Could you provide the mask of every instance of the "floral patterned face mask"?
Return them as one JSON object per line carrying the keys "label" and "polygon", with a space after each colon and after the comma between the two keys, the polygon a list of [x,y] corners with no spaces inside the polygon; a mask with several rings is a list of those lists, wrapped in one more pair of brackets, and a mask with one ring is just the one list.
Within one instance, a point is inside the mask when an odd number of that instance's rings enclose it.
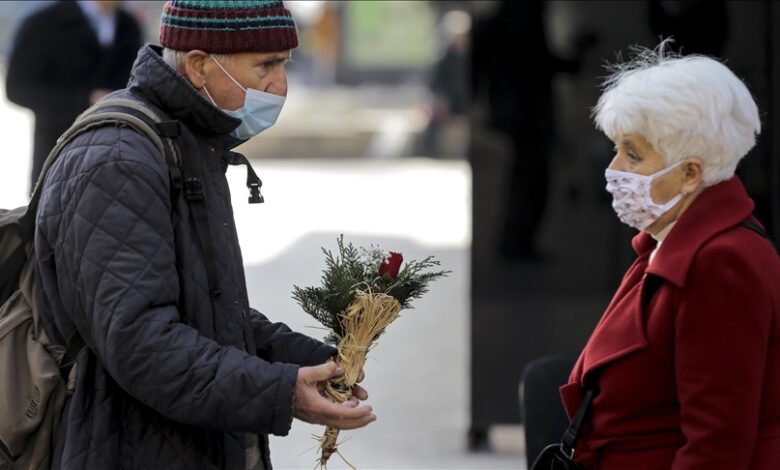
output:
{"label": "floral patterned face mask", "polygon": [[683,163],[681,161],[651,175],[642,175],[609,169],[604,172],[607,181],[606,190],[614,196],[612,206],[621,222],[640,230],[644,230],[654,222],[662,215],[676,205],[683,198],[683,193],[678,194],[670,200],[662,204],[655,203],[652,199],[651,193],[652,181],[668,173]]}

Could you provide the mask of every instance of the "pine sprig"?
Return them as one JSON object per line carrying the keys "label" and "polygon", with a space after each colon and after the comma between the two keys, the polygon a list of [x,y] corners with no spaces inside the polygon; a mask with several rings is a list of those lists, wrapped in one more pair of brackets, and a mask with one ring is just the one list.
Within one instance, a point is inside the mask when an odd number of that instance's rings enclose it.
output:
{"label": "pine sprig", "polygon": [[428,292],[428,284],[439,277],[446,276],[450,271],[429,271],[441,264],[431,256],[419,261],[413,260],[405,263],[395,279],[390,276],[379,276],[380,267],[387,257],[386,253],[376,247],[358,249],[350,243],[345,244],[342,235],[337,239],[338,253],[334,255],[330,250],[322,249],[325,259],[325,266],[320,287],[304,287],[294,286],[292,297],[301,305],[302,309],[316,319],[332,332],[325,340],[332,343],[345,334],[341,322],[341,315],[360,292],[384,293],[395,298],[403,308],[411,308],[411,302]]}

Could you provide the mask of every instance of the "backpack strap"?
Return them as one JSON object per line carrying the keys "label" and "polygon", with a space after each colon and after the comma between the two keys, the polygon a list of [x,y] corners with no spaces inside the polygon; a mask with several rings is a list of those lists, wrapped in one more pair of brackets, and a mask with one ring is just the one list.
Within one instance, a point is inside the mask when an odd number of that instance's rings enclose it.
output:
{"label": "backpack strap", "polygon": [[[174,200],[182,191],[190,209],[190,213],[197,233],[197,237],[203,251],[211,299],[219,298],[221,292],[219,288],[215,254],[209,217],[205,203],[201,173],[200,160],[197,155],[199,148],[193,135],[176,120],[164,120],[148,107],[138,100],[122,98],[113,98],[100,101],[92,110],[91,116],[101,117],[108,121],[127,123],[146,134],[164,156],[169,169],[173,190],[172,199]],[[185,148],[190,158],[181,158],[181,147]],[[176,145],[180,140],[182,145]]]}
{"label": "backpack strap", "polygon": [[[183,138],[189,150],[198,148],[193,136],[176,120],[165,120],[154,111],[139,100],[124,98],[107,98],[97,103],[82,113],[58,140],[45,162],[24,215],[21,220],[22,228],[30,237],[34,236],[35,216],[40,198],[44,179],[64,147],[78,135],[89,130],[106,125],[128,125],[149,139],[165,159],[171,180],[173,203],[182,191],[189,206],[192,217],[203,252],[211,296],[216,299],[220,294],[209,220],[203,195],[198,158],[182,158],[177,140]],[[60,364],[61,374],[67,379],[77,354],[85,345],[80,335],[76,334],[65,340],[66,351]]]}
{"label": "backpack strap", "polygon": [[[173,200],[182,191],[190,209],[191,215],[204,256],[210,294],[213,299],[219,297],[221,293],[219,288],[215,254],[209,217],[205,203],[201,173],[200,160],[196,154],[200,150],[193,135],[176,120],[163,120],[154,112],[139,101],[130,99],[108,99],[101,102],[93,113],[108,119],[130,124],[147,134],[158,149],[163,154],[168,165],[173,189]],[[181,147],[186,149],[191,158],[181,158]],[[180,140],[182,145],[176,145]]]}
{"label": "backpack strap", "polygon": [[[164,156],[173,180],[179,173],[177,165],[178,155],[175,143],[159,128],[160,118],[151,110],[137,100],[112,98],[101,101],[83,112],[65,132],[59,137],[55,146],[49,153],[35,187],[26,211],[21,221],[22,228],[31,239],[34,235],[35,217],[42,190],[43,182],[49,170],[59,156],[63,148],[77,136],[82,133],[95,128],[111,124],[128,125],[147,137]],[[60,371],[67,384],[77,354],[86,346],[80,334],[74,334],[65,340],[65,352],[60,362]]]}
{"label": "backpack strap", "polygon": [[191,158],[182,158],[181,166],[184,196],[190,209],[190,214],[193,220],[201,247],[203,251],[209,285],[209,293],[212,300],[217,298],[222,294],[219,288],[214,247],[211,232],[210,221],[205,203],[200,162],[200,152],[202,151],[195,138],[186,128],[182,128],[180,138],[183,146],[187,151]]}

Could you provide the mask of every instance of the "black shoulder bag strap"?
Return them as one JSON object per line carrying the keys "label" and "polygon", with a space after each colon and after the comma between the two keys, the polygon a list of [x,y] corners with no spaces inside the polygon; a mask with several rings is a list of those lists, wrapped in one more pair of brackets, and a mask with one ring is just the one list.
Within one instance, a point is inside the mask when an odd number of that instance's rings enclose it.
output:
{"label": "black shoulder bag strap", "polygon": [[[574,452],[582,426],[586,418],[595,397],[600,392],[597,383],[601,370],[595,370],[590,375],[585,378],[583,399],[569,426],[564,433],[561,442],[561,449],[568,457],[573,459]],[[646,277],[641,299],[643,308],[648,305],[650,301],[662,284],[662,278],[650,274]]]}
{"label": "black shoulder bag strap", "polygon": [[582,401],[561,439],[560,443],[548,445],[536,458],[530,468],[532,470],[581,470],[582,468],[574,459],[575,450],[581,429],[595,397],[599,391],[596,384],[600,371],[596,370],[586,378],[585,390]]}
{"label": "black shoulder bag strap", "polygon": [[570,424],[563,434],[561,442],[561,450],[569,456],[569,458],[573,458],[574,453],[581,429],[592,404],[593,400],[598,393],[597,383],[599,372],[595,371],[590,376],[586,378],[585,389],[582,401],[577,411],[573,417]]}
{"label": "black shoulder bag strap", "polygon": [[740,225],[756,233],[770,242],[777,253],[777,248],[774,244],[772,240],[769,236],[765,229],[754,220],[753,216],[750,217],[742,221]]}

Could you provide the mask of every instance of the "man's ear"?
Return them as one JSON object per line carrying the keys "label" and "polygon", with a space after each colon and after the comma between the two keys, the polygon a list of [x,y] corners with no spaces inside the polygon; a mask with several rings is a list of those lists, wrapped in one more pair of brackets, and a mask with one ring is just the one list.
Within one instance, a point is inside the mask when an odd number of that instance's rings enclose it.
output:
{"label": "man's ear", "polygon": [[195,88],[199,90],[203,88],[206,82],[206,71],[209,54],[201,50],[194,49],[188,52],[185,56],[182,72],[188,80]]}
{"label": "man's ear", "polygon": [[682,166],[684,172],[683,179],[682,191],[687,194],[693,193],[695,191],[702,185],[703,179],[703,166],[700,158],[693,156],[686,159]]}

